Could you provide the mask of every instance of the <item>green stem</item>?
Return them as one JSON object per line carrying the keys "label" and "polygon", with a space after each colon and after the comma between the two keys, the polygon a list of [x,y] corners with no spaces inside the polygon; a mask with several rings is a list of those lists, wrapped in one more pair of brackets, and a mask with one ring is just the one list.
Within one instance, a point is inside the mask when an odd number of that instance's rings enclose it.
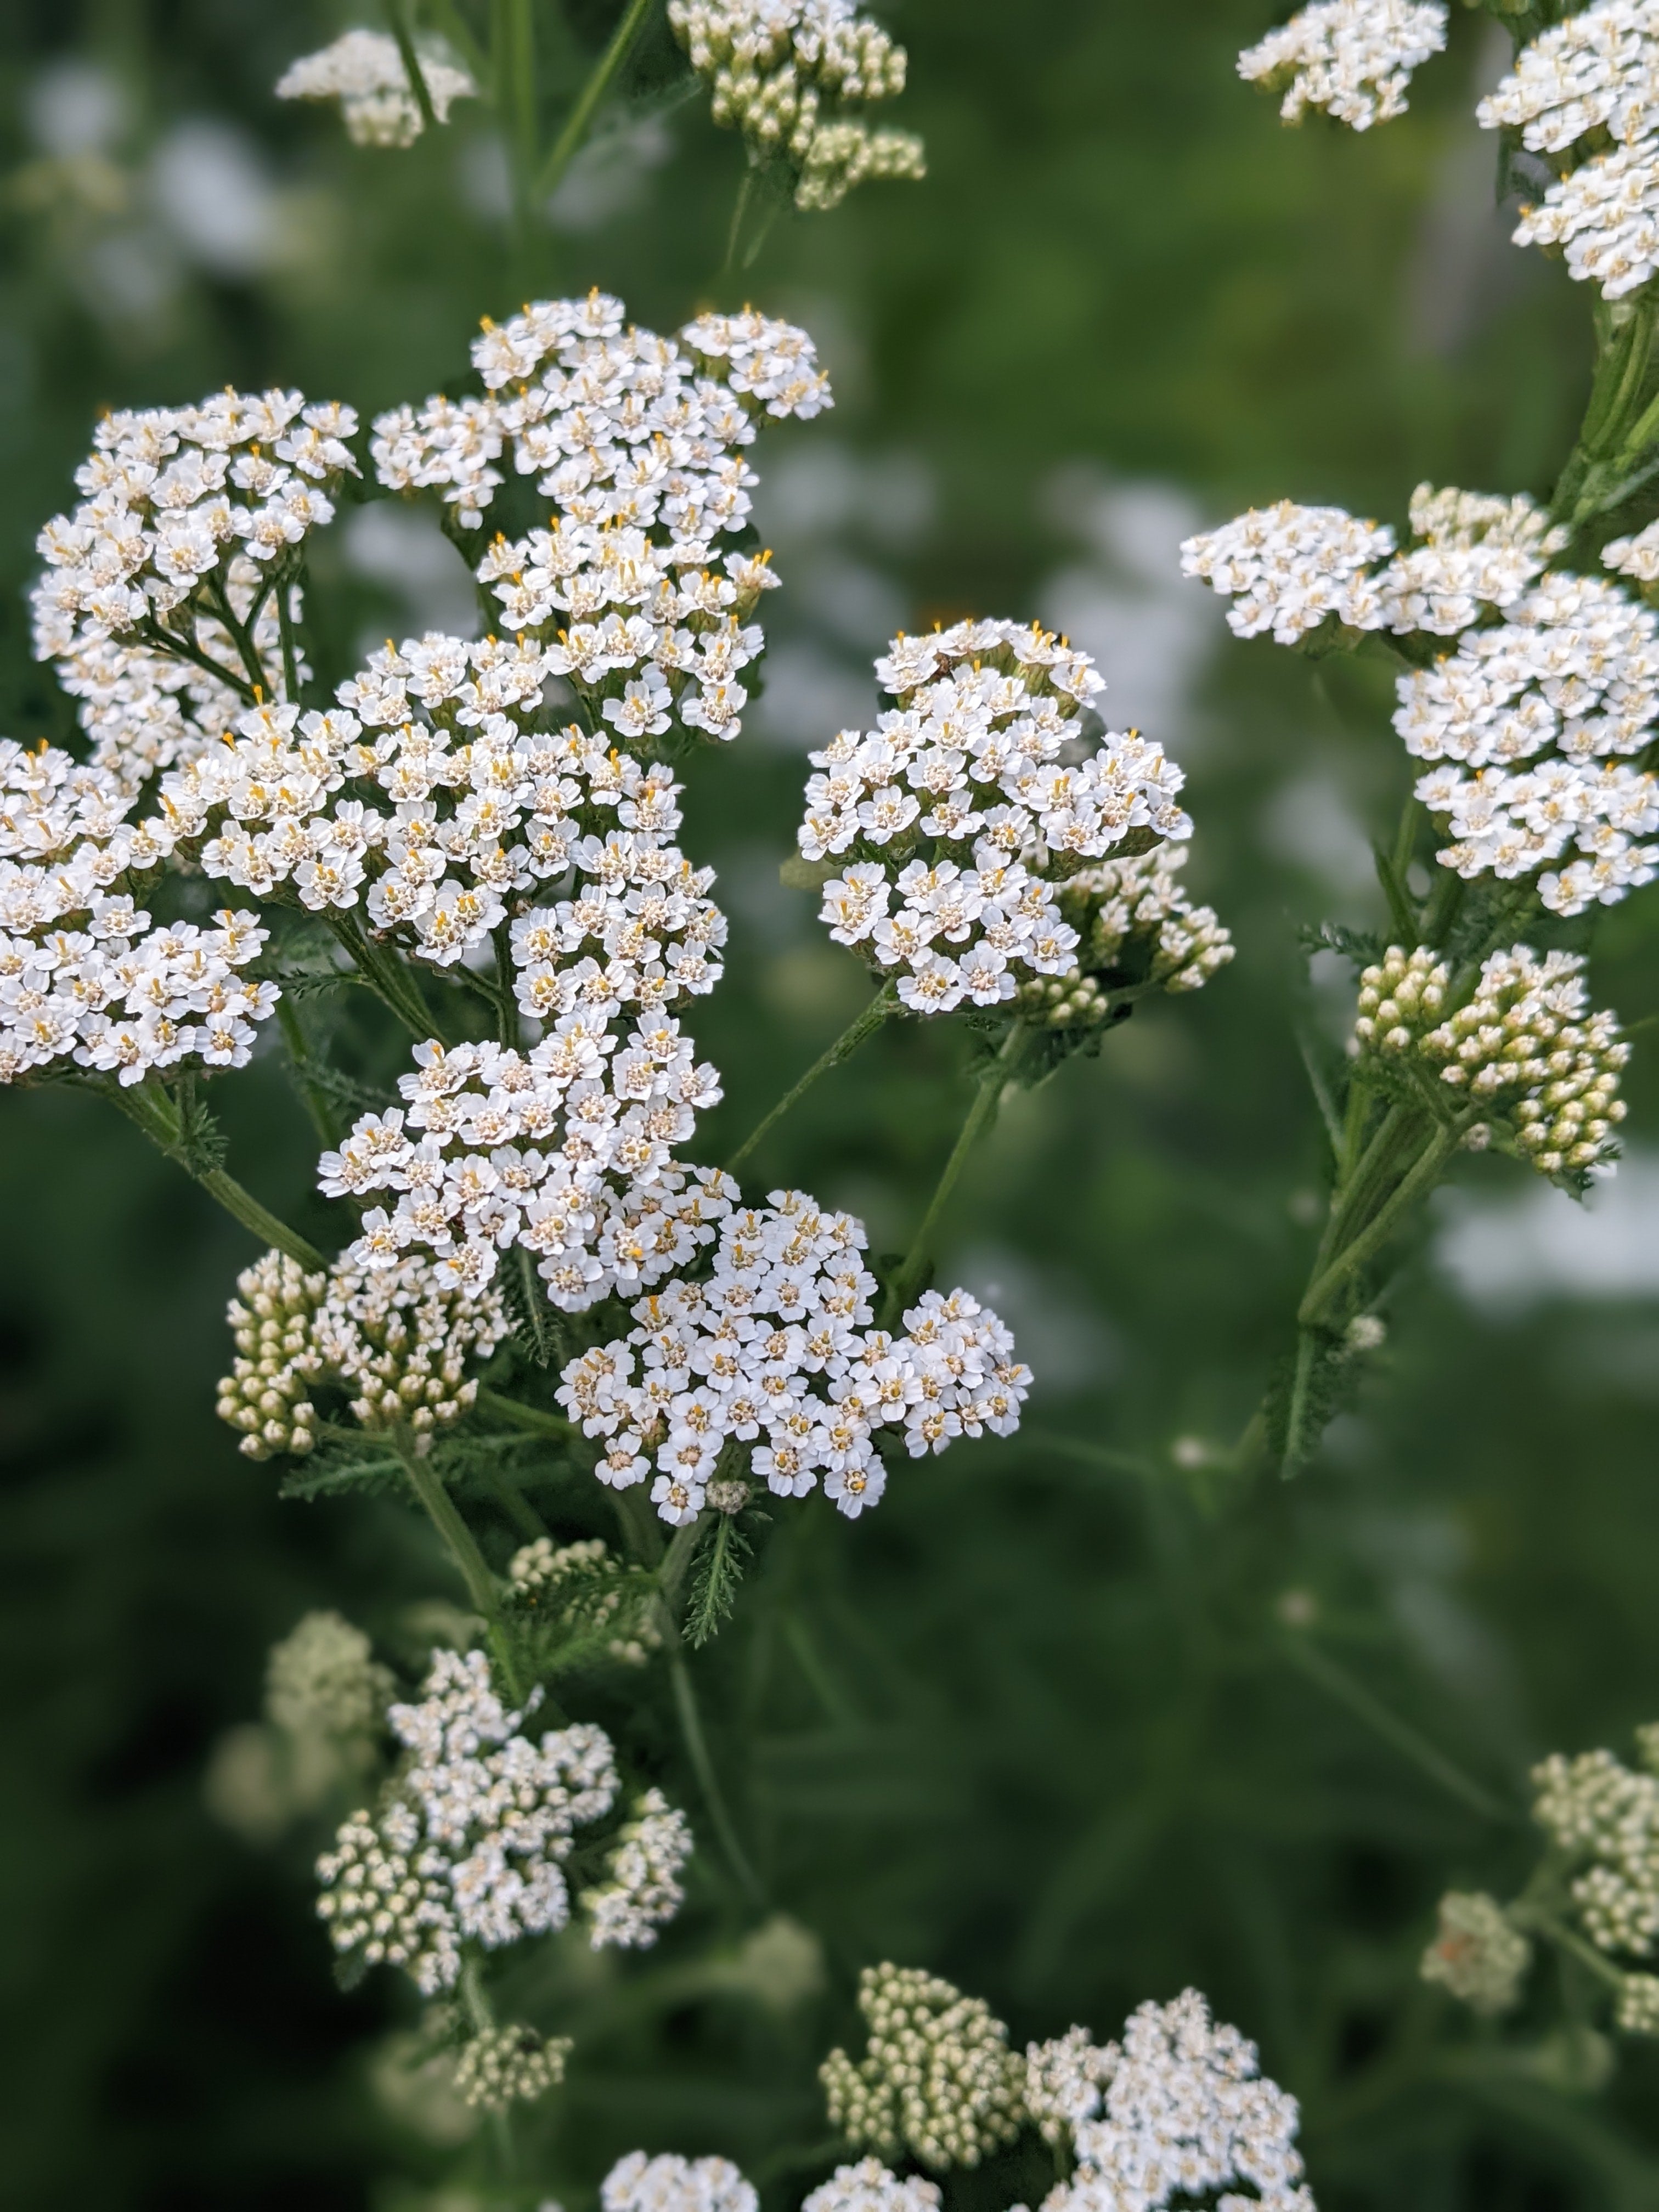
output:
{"label": "green stem", "polygon": [[410,1433],[401,1428],[392,1432],[394,1446],[416,1497],[451,1555],[473,1605],[484,1620],[491,1653],[514,1705],[521,1705],[526,1695],[501,1627],[497,1582],[465,1519],[429,1459],[420,1453]]}
{"label": "green stem", "polygon": [[291,595],[291,580],[285,579],[278,585],[276,595],[278,623],[284,674],[284,683],[289,702],[296,705],[301,704],[301,686],[299,671],[299,655],[292,615]]}
{"label": "green stem", "polygon": [[1326,1654],[1299,1638],[1285,1638],[1281,1647],[1286,1657],[1308,1679],[1350,1711],[1449,1794],[1487,1820],[1513,1824],[1519,1817],[1516,1812],[1465,1772],[1443,1752],[1381,1702],[1364,1685]]}
{"label": "green stem", "polygon": [[1531,1907],[1510,1908],[1516,1919],[1565,1949],[1601,1980],[1616,1991],[1621,1990],[1626,1976],[1581,1936],[1551,1912]]}
{"label": "green stem", "polygon": [[736,198],[728,232],[726,252],[721,272],[723,276],[731,274],[738,268],[738,252],[742,229],[754,191],[758,170],[752,161],[746,166]]}
{"label": "green stem", "polygon": [[172,1160],[185,1170],[224,1209],[265,1244],[282,1249],[309,1273],[326,1272],[329,1263],[324,1255],[263,1205],[222,1167],[194,1164],[183,1146],[177,1110],[168,1100],[153,1094],[148,1085],[125,1086],[112,1083],[98,1087]]}
{"label": "green stem", "polygon": [[762,1119],[726,1163],[726,1171],[733,1174],[775,1124],[791,1110],[819,1079],[848,1059],[891,1016],[901,1011],[895,985],[889,982],[879,990],[836,1040]]}
{"label": "green stem", "polygon": [[674,1700],[684,1741],[719,1842],[741,1889],[753,1905],[763,1908],[767,1903],[766,1892],[744,1850],[723,1794],[702,1729],[695,1690],[675,1623],[665,1604],[658,1608],[667,1649]]}
{"label": "green stem", "polygon": [[480,1387],[474,1402],[478,1410],[488,1411],[514,1426],[568,1443],[582,1441],[582,1432],[579,1427],[559,1414],[521,1403],[490,1389]]}
{"label": "green stem", "polygon": [[438,119],[401,0],[386,0],[386,15],[425,129],[436,129]]}
{"label": "green stem", "polygon": [[428,0],[428,5],[447,40],[453,47],[477,82],[486,84],[489,76],[487,55],[453,0]]}
{"label": "green stem", "polygon": [[252,684],[256,699],[265,688],[268,674],[246,629],[234,612],[225,587],[216,574],[209,579],[208,587],[216,617],[231,637]]}
{"label": "green stem", "polygon": [[170,656],[181,659],[204,671],[236,693],[246,704],[255,703],[255,687],[193,642],[168,629],[152,617],[137,623],[135,634],[146,643]]}
{"label": "green stem", "polygon": [[325,917],[327,926],[346,951],[362,981],[420,1042],[434,1037],[447,1044],[447,1036],[430,1012],[414,981],[394,956],[388,956],[369,938],[353,916],[337,909],[330,909]]}
{"label": "green stem", "polygon": [[655,0],[631,0],[610,42],[589,76],[563,125],[534,184],[537,198],[544,198],[553,191],[583,143],[595,113],[644,27]]}
{"label": "green stem", "polygon": [[883,1310],[889,1327],[916,1293],[927,1268],[933,1237],[940,1217],[976,1143],[994,1120],[1006,1086],[1028,1049],[1034,1032],[1017,1020],[993,1061],[981,1077],[969,1109],[908,1250],[890,1286]]}
{"label": "green stem", "polygon": [[284,995],[277,1000],[276,1014],[295,1080],[315,1131],[325,1146],[332,1146],[339,1140],[330,1100],[312,1079],[310,1051],[299,1016],[290,999]]}
{"label": "green stem", "polygon": [[1318,1322],[1336,1290],[1380,1248],[1407,1208],[1437,1181],[1476,1114],[1471,1108],[1454,1123],[1438,1130],[1367,1226],[1315,1277],[1298,1310],[1297,1322],[1305,1328]]}

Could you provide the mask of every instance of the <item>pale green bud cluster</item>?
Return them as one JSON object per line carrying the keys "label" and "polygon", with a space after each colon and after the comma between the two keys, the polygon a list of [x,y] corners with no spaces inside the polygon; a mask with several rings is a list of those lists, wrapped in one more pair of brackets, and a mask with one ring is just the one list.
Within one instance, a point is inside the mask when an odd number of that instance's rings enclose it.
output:
{"label": "pale green bud cluster", "polygon": [[860,181],[878,178],[919,178],[926,172],[923,143],[910,133],[872,130],[842,110],[894,97],[905,87],[906,52],[877,23],[857,15],[849,0],[669,0],[669,20],[693,67],[710,87],[714,121],[742,132],[756,164],[786,158],[797,172],[795,202],[804,210],[831,208]]}
{"label": "pale green bud cluster", "polygon": [[1625,1976],[1615,2007],[1615,2024],[1626,2033],[1659,2038],[1659,1978],[1649,1974],[1637,1973]]}
{"label": "pale green bud cluster", "polygon": [[[1560,1850],[1587,1864],[1570,1887],[1586,1936],[1600,1948],[1609,1953],[1650,1954],[1659,1936],[1659,1772],[1634,1772],[1604,1749],[1570,1759],[1556,1753],[1534,1769],[1534,1815]],[[1650,1727],[1639,1737],[1644,1761],[1652,1769],[1659,1765],[1659,1735]]]}
{"label": "pale green bud cluster", "polygon": [[318,1735],[345,1740],[368,1735],[378,1727],[396,1688],[391,1670],[374,1661],[369,1637],[336,1612],[324,1609],[306,1614],[289,1634],[272,1647],[267,1660],[265,1710],[270,1723],[295,1736]]}
{"label": "pale green bud cluster", "polygon": [[477,1384],[465,1374],[470,1358],[488,1357],[508,1330],[505,1310],[494,1288],[467,1289],[446,1281],[432,1261],[413,1256],[390,1268],[356,1271],[337,1263],[328,1275],[309,1275],[274,1249],[237,1279],[240,1295],[228,1308],[239,1355],[218,1390],[218,1415],[242,1431],[241,1451],[257,1460],[281,1451],[301,1456],[316,1445],[318,1414],[308,1393],[318,1382],[332,1382],[349,1392],[351,1414],[366,1429],[406,1426],[419,1436],[457,1418],[476,1398]]}
{"label": "pale green bud cluster", "polygon": [[1363,972],[1354,1037],[1361,1056],[1419,1056],[1455,1094],[1492,1110],[1492,1119],[1506,1124],[1516,1146],[1539,1172],[1551,1176],[1592,1170],[1613,1157],[1614,1129],[1627,1112],[1618,1087],[1630,1051],[1611,1012],[1589,1011],[1580,957],[1553,950],[1542,956],[1521,945],[1487,957],[1474,993],[1466,1004],[1442,1018],[1451,980],[1446,964],[1427,948],[1389,948],[1382,963]]}
{"label": "pale green bud cluster", "polygon": [[1440,1984],[1480,2014],[1492,2017],[1514,2008],[1533,1956],[1531,1943],[1512,1924],[1499,1903],[1486,1893],[1449,1893],[1440,1899],[1437,1935],[1422,1956],[1419,1970],[1424,1980]]}
{"label": "pale green bud cluster", "polygon": [[837,2048],[820,2068],[831,2124],[854,2146],[867,2145],[889,2159],[907,2150],[932,2166],[972,2166],[1016,2134],[1024,2120],[1025,2061],[1007,2048],[1006,2030],[981,1999],[966,1997],[945,1980],[886,1963],[862,1972],[858,2002],[869,2027],[866,2055],[856,2063]]}
{"label": "pale green bud cluster", "polygon": [[[611,1558],[605,1540],[597,1537],[556,1547],[550,1537],[539,1537],[515,1552],[508,1565],[508,1593],[523,1607],[532,1611],[555,1598],[561,1589],[573,1595],[580,1584],[611,1570]],[[643,1666],[661,1644],[661,1632],[650,1615],[640,1615],[629,1633],[611,1638],[605,1647],[609,1656],[626,1665]],[[628,1601],[628,1593],[619,1586],[584,1593],[590,1619],[599,1627],[617,1615]],[[639,1577],[639,1571],[629,1568],[629,1577]]]}
{"label": "pale green bud cluster", "polygon": [[1232,939],[1212,908],[1193,906],[1177,879],[1188,857],[1186,846],[1165,843],[1078,870],[1060,884],[1057,896],[1061,915],[1080,939],[1076,964],[1062,976],[1038,975],[1021,985],[1015,999],[1023,1018],[1057,1029],[1085,1029],[1101,1025],[1111,1012],[1111,991],[1121,982],[1139,981],[1173,994],[1199,989],[1236,956]]}
{"label": "pale green bud cluster", "polygon": [[325,1273],[307,1274],[292,1258],[273,1249],[238,1277],[239,1297],[227,1309],[238,1353],[231,1374],[218,1383],[218,1417],[243,1431],[242,1452],[258,1459],[279,1450],[303,1455],[315,1443],[315,1410],[307,1395],[307,1387],[321,1372],[321,1363],[311,1342],[311,1327],[328,1285]]}
{"label": "pale green bud cluster", "polygon": [[389,1670],[373,1661],[368,1637],[334,1611],[308,1613],[268,1654],[264,1720],[228,1730],[214,1747],[204,1783],[207,1802],[216,1817],[251,1843],[271,1842],[295,1820],[316,1811],[374,1763],[375,1739],[396,1686]]}
{"label": "pale green bud cluster", "polygon": [[568,2038],[544,2039],[527,2025],[514,2024],[478,2032],[462,2046],[454,2065],[454,2087],[466,2105],[494,2112],[505,2112],[514,2102],[532,2102],[562,2081],[572,2040]]}

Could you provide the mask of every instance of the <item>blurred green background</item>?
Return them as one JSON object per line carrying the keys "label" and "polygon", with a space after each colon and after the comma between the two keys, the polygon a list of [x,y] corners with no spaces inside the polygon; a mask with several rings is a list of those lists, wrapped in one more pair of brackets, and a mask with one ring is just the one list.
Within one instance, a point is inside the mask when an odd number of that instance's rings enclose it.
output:
{"label": "blurred green background", "polygon": [[[742,1933],[711,1891],[578,2056],[550,2172],[571,2204],[623,2148],[726,2151],[789,2207],[825,2169],[812,2064],[848,2027],[850,1975],[878,1957],[925,1965],[986,1996],[1023,2040],[1199,1983],[1303,2100],[1310,2179],[1325,2211],[1530,2212],[1659,2205],[1659,2063],[1626,2045],[1610,2090],[1578,2095],[1546,2033],[1556,1993],[1498,2037],[1415,1981],[1442,1888],[1511,1884],[1530,1864],[1528,1832],[1445,1791],[1331,1688],[1334,1665],[1507,1802],[1542,1751],[1613,1742],[1659,1711],[1653,1419],[1659,1395],[1659,1086],[1638,1056],[1626,1166],[1586,1212],[1498,1160],[1469,1162],[1399,1285],[1388,1352],[1299,1482],[1219,1498],[1202,1462],[1243,1424],[1283,1339],[1311,1243],[1319,1152],[1293,1028],[1340,1020],[1340,979],[1302,970],[1297,923],[1376,919],[1365,839],[1395,814],[1407,777],[1376,679],[1233,642],[1174,554],[1187,529],[1285,494],[1400,519],[1418,480],[1547,491],[1584,389],[1589,309],[1561,273],[1510,249],[1470,105],[1505,41],[1470,16],[1386,131],[1283,130],[1233,64],[1270,20],[1266,1],[910,0],[884,13],[912,55],[899,120],[927,135],[931,176],[776,228],[746,283],[757,303],[811,326],[836,381],[835,413],[763,443],[761,519],[781,571],[767,698],[742,743],[696,770],[687,844],[718,866],[736,938],[726,982],[693,1024],[727,1082],[706,1153],[717,1157],[849,1016],[865,986],[775,872],[793,837],[805,747],[873,705],[869,662],[891,629],[970,611],[1048,617],[1102,655],[1114,719],[1139,720],[1191,768],[1194,883],[1236,931],[1240,957],[1200,998],[1155,1006],[1006,1115],[956,1202],[944,1263],[1003,1306],[1040,1378],[1026,1436],[918,1468],[856,1527],[816,1509],[787,1515],[706,1671],[719,1750],[778,1904],[823,1942],[829,1982],[777,2031],[744,1999],[689,1996],[684,1962]],[[385,1500],[284,1506],[212,1418],[225,1301],[248,1241],[94,1102],[41,1091],[0,1102],[0,1448],[3,1449],[5,2103],[0,2195],[30,2209],[438,2207],[441,2164],[368,2093],[364,2051],[407,2011],[385,1979],[337,1995],[306,1879],[314,1834],[261,1855],[213,1824],[201,1788],[213,1741],[257,1710],[264,1648],[317,1603],[385,1630],[403,1602],[447,1587],[418,1527]],[[27,647],[21,592],[97,410],[282,380],[370,410],[457,380],[477,317],[512,308],[527,279],[502,247],[501,161],[476,110],[404,155],[351,149],[331,114],[275,103],[279,70],[351,19],[258,0],[12,0],[0,28],[0,726],[29,740],[70,726]],[[602,284],[665,329],[712,299],[741,155],[698,101],[618,118],[560,189],[529,276],[544,293]],[[902,1238],[962,1107],[959,1038],[912,1028],[886,1035],[783,1127],[757,1165],[865,1214],[878,1251]],[[367,636],[469,618],[465,575],[434,530],[382,508],[345,515],[319,552],[312,608],[331,678]],[[306,1125],[270,1061],[220,1092],[238,1172],[293,1218],[311,1205]],[[1611,915],[1595,959],[1596,996],[1634,1019],[1659,1007],[1659,890]],[[549,48],[573,77],[618,11],[606,0],[548,1]],[[969,2212],[1048,2185],[1003,2168],[951,2185]],[[633,74],[644,94],[677,66],[660,25]],[[603,1529],[599,1503],[570,1492],[562,1527]]]}

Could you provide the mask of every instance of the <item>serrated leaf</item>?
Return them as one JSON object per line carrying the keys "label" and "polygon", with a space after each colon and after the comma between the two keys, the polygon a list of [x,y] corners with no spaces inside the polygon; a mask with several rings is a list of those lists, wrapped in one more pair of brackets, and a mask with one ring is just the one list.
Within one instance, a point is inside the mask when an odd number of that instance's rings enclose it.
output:
{"label": "serrated leaf", "polygon": [[396,1457],[380,1457],[307,1463],[304,1472],[296,1471],[285,1477],[277,1492],[281,1498],[307,1500],[356,1491],[374,1491],[400,1487],[404,1478],[401,1462]]}
{"label": "serrated leaf", "polygon": [[[702,1545],[694,1565],[682,1633],[693,1648],[702,1648],[732,1614],[747,1561],[753,1556],[754,1546],[737,1516],[723,1513],[718,1516],[711,1538]],[[757,1514],[740,1516],[763,1523],[769,1516]]]}

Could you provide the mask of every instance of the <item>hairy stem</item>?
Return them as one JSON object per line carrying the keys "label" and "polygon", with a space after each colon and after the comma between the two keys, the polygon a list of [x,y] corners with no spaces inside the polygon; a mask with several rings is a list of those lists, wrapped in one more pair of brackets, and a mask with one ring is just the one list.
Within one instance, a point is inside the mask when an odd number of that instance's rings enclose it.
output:
{"label": "hairy stem", "polygon": [[324,1255],[258,1200],[222,1167],[193,1162],[185,1146],[178,1109],[171,1101],[146,1085],[125,1086],[113,1082],[96,1087],[136,1123],[167,1158],[184,1169],[220,1206],[267,1246],[274,1246],[289,1255],[308,1272],[325,1272],[329,1264]]}
{"label": "hairy stem", "polygon": [[727,1171],[733,1173],[779,1121],[791,1110],[821,1077],[847,1060],[891,1016],[901,1011],[895,985],[885,984],[826,1050],[768,1112],[726,1163]]}
{"label": "hairy stem", "polygon": [[478,1410],[488,1411],[513,1425],[563,1442],[581,1442],[582,1433],[579,1427],[561,1415],[525,1404],[481,1385],[474,1402]]}
{"label": "hairy stem", "polygon": [[1516,1809],[1496,1796],[1407,1723],[1395,1713],[1338,1662],[1301,1637],[1291,1635],[1280,1645],[1286,1657],[1305,1677],[1347,1709],[1452,1796],[1487,1820],[1513,1824],[1520,1817]]}
{"label": "hairy stem", "polygon": [[586,136],[594,115],[648,19],[656,0],[631,0],[610,42],[584,85],[556,139],[536,180],[537,197],[547,197],[556,187]]}
{"label": "hairy stem", "polygon": [[484,1620],[492,1659],[500,1670],[512,1703],[521,1705],[526,1690],[519,1677],[509,1644],[501,1631],[498,1583],[460,1510],[428,1457],[422,1455],[413,1435],[401,1427],[393,1432],[393,1443],[411,1487],[451,1556],[474,1607]]}
{"label": "hairy stem", "polygon": [[999,1052],[981,1075],[957,1139],[946,1162],[909,1249],[890,1285],[883,1308],[889,1327],[915,1296],[925,1273],[937,1224],[975,1145],[994,1120],[1005,1089],[1030,1048],[1033,1033],[1027,1025],[1016,1020]]}

